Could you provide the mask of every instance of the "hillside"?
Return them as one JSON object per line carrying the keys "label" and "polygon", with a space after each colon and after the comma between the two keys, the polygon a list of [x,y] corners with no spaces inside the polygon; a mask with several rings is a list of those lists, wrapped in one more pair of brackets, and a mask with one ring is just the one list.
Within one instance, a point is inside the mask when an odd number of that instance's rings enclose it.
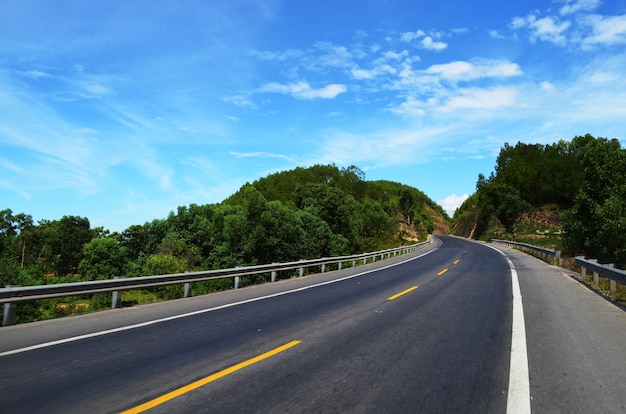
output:
{"label": "hillside", "polygon": [[571,255],[583,254],[606,263],[615,263],[621,266],[626,265],[626,154],[618,139],[596,138],[588,134],[548,145],[519,143],[513,147],[506,143],[498,155],[493,173],[487,179],[483,174],[479,174],[475,191],[454,214],[451,233],[461,236],[479,239],[499,238],[512,239],[560,249]]}
{"label": "hillside", "polygon": [[[423,240],[433,232],[445,233],[449,231],[450,219],[441,207],[419,190],[400,183],[382,180],[366,182],[364,173],[357,167],[339,168],[333,165],[316,165],[308,168],[298,168],[269,175],[243,187],[221,204],[228,205],[244,205],[246,188],[250,186],[258,190],[267,201],[277,201],[292,209],[299,210],[310,210],[330,224],[333,230],[346,236],[351,234],[358,238],[349,228],[340,223],[342,214],[347,224],[352,214],[360,215],[367,223],[357,220],[363,227],[363,237],[370,240],[367,244],[369,248],[386,247],[402,241],[414,241]],[[352,251],[360,250],[358,241]]]}

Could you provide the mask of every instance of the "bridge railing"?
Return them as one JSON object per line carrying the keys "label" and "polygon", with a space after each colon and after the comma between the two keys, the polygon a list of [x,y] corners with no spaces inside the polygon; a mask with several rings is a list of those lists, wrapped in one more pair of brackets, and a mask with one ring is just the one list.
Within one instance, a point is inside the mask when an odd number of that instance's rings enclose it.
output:
{"label": "bridge railing", "polygon": [[3,326],[15,324],[16,320],[16,308],[18,303],[37,300],[108,292],[112,292],[112,308],[121,307],[121,292],[127,290],[178,284],[184,284],[184,297],[191,297],[191,286],[195,282],[228,278],[233,278],[235,290],[240,286],[240,277],[263,274],[271,274],[271,283],[276,280],[278,272],[299,269],[299,276],[303,276],[306,268],[319,267],[321,273],[325,272],[327,266],[336,265],[340,270],[344,263],[351,263],[354,268],[358,263],[366,264],[370,261],[381,260],[414,251],[432,243],[430,235],[428,241],[407,246],[355,255],[307,260],[214,270],[173,274],[124,278],[119,276],[113,279],[47,285],[25,286],[8,286],[0,289],[0,304],[4,304],[3,313]]}

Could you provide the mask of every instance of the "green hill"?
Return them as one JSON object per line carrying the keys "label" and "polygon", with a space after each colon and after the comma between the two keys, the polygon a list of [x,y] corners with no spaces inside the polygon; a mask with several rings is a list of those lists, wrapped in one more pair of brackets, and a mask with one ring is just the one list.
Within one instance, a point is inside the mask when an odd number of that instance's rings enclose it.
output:
{"label": "green hill", "polygon": [[582,254],[608,262],[626,265],[626,180],[626,153],[617,139],[595,138],[588,134],[548,145],[519,143],[515,146],[505,145],[498,155],[494,171],[488,178],[480,174],[477,181],[476,192],[466,200],[453,216],[452,233],[462,236],[479,239],[502,238],[518,240],[560,249],[572,255]]}
{"label": "green hill", "polygon": [[244,206],[246,189],[251,186],[258,190],[267,201],[278,201],[292,210],[309,211],[326,221],[335,233],[341,234],[348,239],[351,253],[391,246],[403,241],[413,241],[424,240],[428,234],[435,232],[447,232],[450,219],[442,208],[418,189],[395,182],[381,180],[377,181],[366,181],[364,173],[357,167],[339,168],[334,165],[315,165],[308,168],[298,168],[269,175],[243,187],[236,193],[224,201],[223,204]]}

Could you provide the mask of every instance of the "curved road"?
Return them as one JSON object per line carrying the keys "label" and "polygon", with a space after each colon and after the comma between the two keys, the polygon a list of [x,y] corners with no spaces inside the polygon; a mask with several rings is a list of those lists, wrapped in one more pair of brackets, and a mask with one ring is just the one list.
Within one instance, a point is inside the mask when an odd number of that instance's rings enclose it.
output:
{"label": "curved road", "polygon": [[[114,413],[118,412],[183,413],[394,412],[401,413],[464,412],[487,413],[522,412],[529,407],[534,412],[626,412],[626,314],[577,283],[562,271],[516,251],[442,236],[430,248],[371,265],[194,298],[0,329],[0,413]],[[521,348],[512,335],[515,286],[521,289],[524,323],[516,333],[526,335]]]}

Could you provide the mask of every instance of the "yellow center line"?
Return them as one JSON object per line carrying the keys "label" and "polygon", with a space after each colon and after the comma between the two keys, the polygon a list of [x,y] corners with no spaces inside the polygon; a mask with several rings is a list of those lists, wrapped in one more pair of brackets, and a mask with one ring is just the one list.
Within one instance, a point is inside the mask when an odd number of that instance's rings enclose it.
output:
{"label": "yellow center line", "polygon": [[394,300],[399,297],[408,293],[418,288],[417,284],[416,286],[414,286],[388,298],[387,300]]}
{"label": "yellow center line", "polygon": [[256,363],[273,356],[290,348],[302,342],[298,340],[295,340],[265,353],[230,367],[175,390],[161,396],[136,407],[130,409],[120,414],[131,414],[140,413],[150,409],[182,395],[235,372]]}
{"label": "yellow center line", "polygon": [[458,259],[453,262],[454,266],[455,265],[459,263],[461,261]]}
{"label": "yellow center line", "polygon": [[437,276],[440,276],[447,272],[449,270],[446,268],[444,269],[438,273],[437,272]]}

